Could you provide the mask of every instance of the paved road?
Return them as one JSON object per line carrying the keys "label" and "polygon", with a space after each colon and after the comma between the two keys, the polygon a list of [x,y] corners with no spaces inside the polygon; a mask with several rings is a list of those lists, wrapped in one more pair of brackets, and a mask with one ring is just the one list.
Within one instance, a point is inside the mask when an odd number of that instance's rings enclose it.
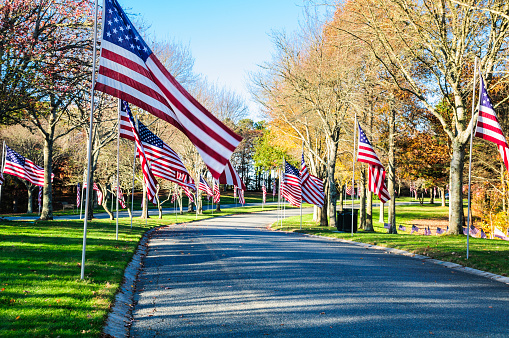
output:
{"label": "paved road", "polygon": [[[362,248],[351,244],[266,230],[265,226],[275,221],[275,212],[253,214],[223,217],[159,229],[149,242],[149,252],[140,276],[133,315],[135,320],[131,330],[131,337],[257,337],[266,336],[289,337],[444,337],[509,337],[509,288],[504,284],[415,259]],[[297,214],[299,210],[291,210],[286,215]]]}

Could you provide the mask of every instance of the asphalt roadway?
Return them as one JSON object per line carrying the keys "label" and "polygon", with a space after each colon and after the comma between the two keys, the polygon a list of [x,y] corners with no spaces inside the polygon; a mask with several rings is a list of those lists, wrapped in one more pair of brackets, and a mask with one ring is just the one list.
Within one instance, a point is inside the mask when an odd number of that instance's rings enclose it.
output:
{"label": "asphalt roadway", "polygon": [[[367,249],[351,244],[301,235],[268,230],[266,226],[276,220],[276,211],[222,217],[158,229],[149,241],[149,250],[139,277],[133,313],[134,321],[130,331],[131,337],[411,337],[509,337],[509,287],[505,284],[413,258]],[[300,210],[287,210],[287,216],[297,215]]]}

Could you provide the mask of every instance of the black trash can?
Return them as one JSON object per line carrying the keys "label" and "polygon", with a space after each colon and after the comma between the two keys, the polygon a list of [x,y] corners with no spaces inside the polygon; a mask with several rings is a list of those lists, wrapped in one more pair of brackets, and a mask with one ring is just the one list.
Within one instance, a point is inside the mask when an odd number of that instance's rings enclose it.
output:
{"label": "black trash can", "polygon": [[[343,209],[343,212],[338,212],[337,215],[337,230],[339,231],[348,232],[352,232],[352,209]],[[354,214],[353,219],[353,232],[356,233],[357,231],[358,214],[358,210],[357,209],[353,209]]]}

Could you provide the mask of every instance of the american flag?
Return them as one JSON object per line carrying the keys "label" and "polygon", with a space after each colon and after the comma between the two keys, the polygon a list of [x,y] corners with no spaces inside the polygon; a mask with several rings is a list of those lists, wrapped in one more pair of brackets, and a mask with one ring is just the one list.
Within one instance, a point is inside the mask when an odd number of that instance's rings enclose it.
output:
{"label": "american flag", "polygon": [[481,76],[480,102],[479,103],[479,114],[477,123],[475,136],[497,144],[499,152],[507,170],[509,171],[509,147],[503,133],[495,112],[493,108],[489,97],[482,78]]}
{"label": "american flag", "polygon": [[3,172],[0,172],[0,185],[2,185],[4,183],[5,179],[3,175]]}
{"label": "american flag", "polygon": [[368,176],[369,178],[369,190],[379,196],[382,203],[386,203],[390,199],[390,195],[386,188],[385,179],[385,171],[383,166],[359,124],[358,126],[359,130],[359,140],[357,161],[367,163],[369,164]]}
{"label": "american flag", "polygon": [[265,181],[263,181],[262,186],[262,202],[265,203],[266,203],[266,200],[267,190]]}
{"label": "american flag", "polygon": [[120,188],[121,187],[117,187],[117,198],[122,209],[126,209],[127,207],[126,203],[125,202],[123,194]]}
{"label": "american flag", "polygon": [[415,225],[412,225],[411,232],[410,232],[411,234],[415,232],[419,232],[419,228]]}
{"label": "american flag", "polygon": [[425,230],[424,234],[425,236],[429,236],[431,235],[431,231],[428,225],[427,229],[425,226]]}
{"label": "american flag", "polygon": [[[101,205],[102,205],[103,192],[102,194],[102,192],[96,183],[94,181],[93,186],[93,190],[96,191],[98,200],[98,204]],[[83,185],[84,189],[87,189],[87,184],[86,181]]]}
{"label": "american flag", "polygon": [[42,206],[42,202],[43,188],[44,187],[40,186],[38,188],[38,204],[39,210]]}
{"label": "american flag", "polygon": [[325,196],[323,189],[323,181],[315,176],[311,175],[308,170],[304,158],[304,154],[302,154],[302,157],[300,175],[302,187],[302,201],[312,204],[322,208],[324,204]]}
{"label": "american flag", "polygon": [[387,223],[384,223],[384,228],[386,229],[390,229],[391,228],[391,224]]}
{"label": "american flag", "polygon": [[500,230],[495,226],[494,229],[494,236],[501,239],[508,241],[509,241],[509,237]]}
{"label": "american flag", "polygon": [[[478,229],[476,228],[472,225],[470,227],[470,236],[476,236],[478,233]],[[467,235],[467,228],[463,227],[462,226],[463,232],[464,233],[462,234]]]}
{"label": "american flag", "polygon": [[213,192],[214,194],[213,201],[215,204],[219,204],[220,202],[220,191],[219,184],[215,179],[214,181]]}
{"label": "american flag", "polygon": [[402,225],[399,225],[398,230],[401,231],[406,231],[406,227]]}
{"label": "american flag", "polygon": [[[138,120],[138,130],[141,141],[144,147],[146,157],[150,164],[154,176],[162,178],[181,185],[188,181],[184,179],[190,176],[177,153],[158,137],[154,134],[142,123]],[[129,139],[134,140],[134,134],[130,125],[126,125],[121,122],[120,136]],[[129,121],[129,114],[130,110],[127,102],[122,99],[120,113],[121,121],[125,120]],[[126,129],[130,129],[130,134],[127,133]]]}
{"label": "american flag", "polygon": [[487,238],[486,234],[483,230],[482,228],[480,231],[480,238],[485,239]]}
{"label": "american flag", "polygon": [[352,187],[347,185],[346,190],[346,194],[350,196],[352,195]]}
{"label": "american flag", "polygon": [[198,190],[200,190],[206,192],[208,196],[213,196],[213,192],[209,185],[208,184],[200,174],[199,186],[198,184]]}
{"label": "american flag", "polygon": [[178,195],[177,189],[175,189],[172,194],[171,201],[171,203],[175,203],[176,199],[177,201]]}
{"label": "american flag", "polygon": [[81,203],[81,190],[80,183],[77,184],[77,189],[76,204],[78,208],[80,207]]}
{"label": "american flag", "polygon": [[244,194],[244,190],[239,188],[238,187],[239,191],[239,203],[242,205],[246,204],[245,203]]}
{"label": "american flag", "polygon": [[445,233],[445,230],[440,228],[441,227],[437,227],[436,232],[437,235],[441,235],[441,234]]}
{"label": "american flag", "polygon": [[224,171],[221,174],[219,178],[219,183],[224,184],[231,185],[239,187],[244,190],[247,188],[236,171],[230,161],[229,160],[226,164]]}
{"label": "american flag", "polygon": [[282,196],[291,204],[295,206],[300,206],[302,199],[302,195],[301,182],[299,172],[296,168],[291,165],[285,160],[285,169],[283,175],[283,179],[281,191]]}
{"label": "american flag", "polygon": [[182,186],[182,188],[184,192],[188,198],[189,199],[189,203],[193,203],[194,201],[194,196],[192,190],[187,186]]}
{"label": "american flag", "polygon": [[140,136],[136,128],[135,122],[127,103],[124,108],[128,115],[131,126],[135,139],[137,145],[137,149],[142,168],[143,174],[143,178],[145,185],[147,189],[147,199],[155,205],[157,204],[157,187],[156,189],[157,182],[152,172],[148,161],[146,157],[143,145],[140,139]]}
{"label": "american flag", "polygon": [[224,169],[226,163],[242,138],[233,132],[206,109],[182,87],[155,56],[131,23],[116,0],[106,0],[103,12],[103,35],[101,45],[101,54],[96,89],[129,102],[172,124],[183,132],[196,147],[213,176],[216,180]]}
{"label": "american flag", "polygon": [[[30,160],[27,159],[10,148],[11,147],[6,146],[6,151],[5,164],[3,173],[12,175],[28,181],[35,185],[40,186],[44,186],[44,169],[36,165]],[[54,174],[52,174],[52,179],[53,181]]]}

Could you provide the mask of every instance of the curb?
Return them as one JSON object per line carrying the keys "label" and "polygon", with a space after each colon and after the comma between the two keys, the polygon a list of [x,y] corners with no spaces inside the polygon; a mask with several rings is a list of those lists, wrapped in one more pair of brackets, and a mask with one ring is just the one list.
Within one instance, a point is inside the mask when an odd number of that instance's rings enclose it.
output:
{"label": "curb", "polygon": [[147,244],[152,234],[160,228],[167,225],[152,228],[143,235],[139,242],[136,250],[131,260],[124,271],[124,280],[117,293],[111,309],[103,327],[103,337],[109,337],[120,338],[129,337],[130,329],[132,322],[132,312],[137,279],[143,265],[143,261],[148,252],[148,248]]}
{"label": "curb", "polygon": [[[412,258],[424,261],[443,266],[444,267],[463,272],[491,279],[509,285],[509,277],[503,276],[480,270],[468,267],[455,263],[443,261],[405,251],[403,250],[373,245],[366,243],[362,243],[340,238],[334,238],[330,237],[299,233],[299,235],[304,235],[304,236],[341,242],[351,244],[369,249],[385,251],[386,253],[406,256]],[[281,231],[281,230],[272,229],[269,224],[267,228],[273,231]],[[286,231],[282,231],[287,233],[295,234],[297,233]]]}

